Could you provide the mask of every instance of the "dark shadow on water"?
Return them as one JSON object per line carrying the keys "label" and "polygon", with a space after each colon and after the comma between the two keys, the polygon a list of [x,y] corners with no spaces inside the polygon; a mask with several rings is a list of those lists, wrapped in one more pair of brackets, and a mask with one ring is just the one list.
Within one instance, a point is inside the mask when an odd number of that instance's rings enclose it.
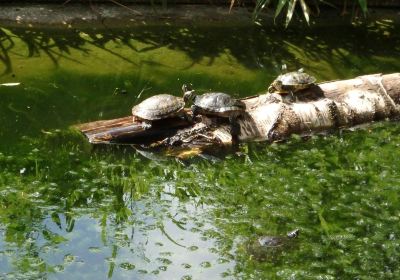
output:
{"label": "dark shadow on water", "polygon": [[[43,55],[49,57],[55,66],[59,65],[61,58],[80,63],[70,52],[76,50],[90,56],[89,46],[93,46],[134,65],[133,59],[135,55],[164,47],[184,53],[191,59],[191,66],[207,58],[212,65],[216,57],[225,54],[230,58],[249,68],[266,68],[273,76],[280,72],[281,63],[287,63],[292,67],[302,67],[300,60],[309,61],[311,65],[307,65],[309,71],[318,71],[312,65],[322,61],[330,65],[340,64],[345,67],[331,67],[337,71],[336,76],[343,77],[342,68],[351,68],[356,73],[363,71],[365,65],[371,62],[371,56],[387,56],[392,57],[399,53],[400,37],[395,25],[374,23],[368,26],[331,26],[308,28],[294,28],[285,30],[275,27],[245,26],[180,26],[168,25],[137,27],[128,27],[124,29],[113,29],[97,28],[80,30],[76,29],[52,30],[14,27],[8,29],[13,35],[0,29],[0,61],[5,67],[2,75],[13,72],[13,64],[10,58],[10,53],[15,51],[16,39],[22,40],[29,53],[17,53],[17,55],[30,57]],[[133,51],[129,54],[122,54],[118,49],[109,46],[109,42],[118,42],[123,47]],[[380,71],[394,71],[397,67],[388,63]],[[146,63],[159,63],[156,61],[147,61]],[[190,64],[181,68],[191,68]]]}
{"label": "dark shadow on water", "polygon": [[3,73],[1,73],[2,75],[7,74],[9,74],[12,70],[12,65],[11,60],[9,56],[9,51],[11,51],[15,45],[13,41],[10,36],[1,29],[0,30],[0,60],[5,67]]}

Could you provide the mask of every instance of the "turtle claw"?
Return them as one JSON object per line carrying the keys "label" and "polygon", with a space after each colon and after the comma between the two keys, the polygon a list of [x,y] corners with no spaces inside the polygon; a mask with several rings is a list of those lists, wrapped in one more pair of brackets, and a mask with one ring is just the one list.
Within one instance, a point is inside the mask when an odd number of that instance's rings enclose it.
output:
{"label": "turtle claw", "polygon": [[190,115],[186,115],[184,118],[185,120],[191,124],[194,124],[195,122],[194,117]]}
{"label": "turtle claw", "polygon": [[152,126],[153,125],[149,122],[147,122],[143,121],[141,124],[142,128],[145,130],[150,129]]}

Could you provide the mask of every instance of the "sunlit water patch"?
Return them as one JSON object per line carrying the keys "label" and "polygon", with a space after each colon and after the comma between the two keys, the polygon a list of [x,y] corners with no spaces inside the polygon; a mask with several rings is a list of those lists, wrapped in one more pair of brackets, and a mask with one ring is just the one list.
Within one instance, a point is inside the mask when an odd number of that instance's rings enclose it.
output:
{"label": "sunlit water patch", "polygon": [[[132,105],[155,93],[168,92],[179,95],[182,82],[191,82],[201,90],[222,90],[241,97],[264,91],[285,62],[291,70],[303,67],[320,80],[350,78],[361,74],[399,72],[399,28],[377,22],[367,26],[345,27],[340,36],[332,36],[336,29],[332,27],[283,31],[276,28],[221,26],[152,26],[119,30],[36,30],[32,28],[1,29],[0,83],[20,82],[20,85],[0,87],[0,278],[99,279],[216,279],[220,278],[257,279],[336,279],[340,278],[399,279],[400,244],[399,239],[399,125],[395,122],[384,122],[353,132],[343,131],[327,136],[316,136],[306,140],[295,137],[284,143],[268,145],[264,143],[242,145],[240,154],[211,159],[150,161],[130,147],[91,147],[81,134],[68,127],[76,123],[129,115]],[[246,245],[261,235],[283,235],[295,228],[301,229],[296,245],[264,261],[257,260],[248,251]]]}

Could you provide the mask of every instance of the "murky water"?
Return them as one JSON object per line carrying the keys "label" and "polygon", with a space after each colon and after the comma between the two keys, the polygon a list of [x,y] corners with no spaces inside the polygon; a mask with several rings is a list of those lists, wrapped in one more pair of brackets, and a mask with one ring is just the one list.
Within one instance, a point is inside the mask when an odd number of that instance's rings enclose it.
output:
{"label": "murky water", "polygon": [[[262,143],[241,146],[243,156],[232,155],[224,159],[194,159],[188,162],[148,160],[129,147],[92,147],[70,126],[77,123],[129,115],[132,105],[155,93],[168,92],[179,95],[181,83],[192,82],[195,88],[221,90],[240,96],[250,95],[263,91],[278,73],[283,62],[292,70],[302,67],[321,80],[350,78],[360,74],[400,72],[400,36],[397,28],[387,20],[360,27],[326,27],[282,32],[272,27],[245,26],[144,26],[139,28],[76,30],[37,30],[33,28],[0,29],[0,83],[22,82],[18,87],[0,87],[0,279],[17,279],[205,279],[233,278],[244,279],[400,279],[400,201],[399,144],[400,126],[395,122],[382,122],[354,132],[344,131],[305,140],[296,137],[285,143],[269,145]],[[265,261],[257,261],[247,252],[245,244],[260,234],[283,234],[297,227],[301,232],[296,246]],[[116,88],[127,90],[127,94],[119,94]]]}

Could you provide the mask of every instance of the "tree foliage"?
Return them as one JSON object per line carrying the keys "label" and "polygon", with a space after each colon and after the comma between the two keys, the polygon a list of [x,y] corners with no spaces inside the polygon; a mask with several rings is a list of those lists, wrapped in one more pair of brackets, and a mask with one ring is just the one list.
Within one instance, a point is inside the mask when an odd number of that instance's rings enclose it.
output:
{"label": "tree foliage", "polygon": [[[315,6],[319,12],[319,4],[334,7],[336,6],[328,1],[322,0],[316,0],[312,1],[308,0],[256,0],[256,5],[253,14],[254,20],[256,20],[260,13],[268,7],[271,6],[275,8],[274,17],[275,19],[279,17],[282,13],[286,13],[285,16],[285,26],[287,27],[291,21],[294,13],[296,10],[300,9],[308,25],[309,24],[310,18],[310,4]],[[368,10],[367,5],[367,0],[358,0],[357,2],[362,11],[365,16]],[[347,4],[347,0],[344,0],[343,4],[345,9]],[[231,7],[232,5],[235,0],[231,0]],[[296,9],[299,5],[301,7]]]}

